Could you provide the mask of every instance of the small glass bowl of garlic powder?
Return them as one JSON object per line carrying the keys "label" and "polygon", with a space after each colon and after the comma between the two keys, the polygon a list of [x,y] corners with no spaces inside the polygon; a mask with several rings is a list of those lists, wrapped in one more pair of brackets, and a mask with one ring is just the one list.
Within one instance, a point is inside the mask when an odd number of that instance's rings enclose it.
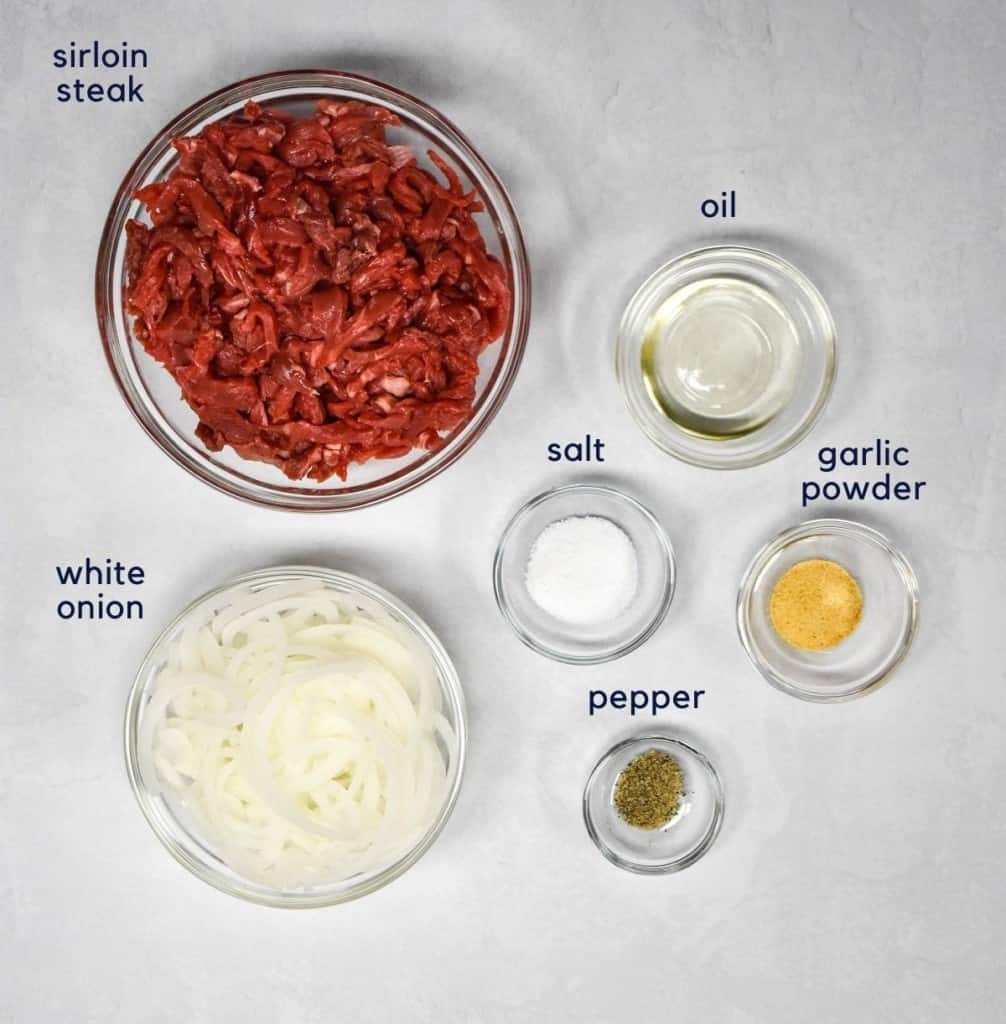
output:
{"label": "small glass bowl of garlic powder", "polygon": [[903,553],[879,532],[860,523],[841,519],[817,519],[802,523],[773,538],[755,555],[740,584],[737,606],[737,622],[740,640],[753,664],[770,684],[794,697],[821,703],[842,701],[868,693],[886,681],[908,653],[918,625],[919,587],[914,571]]}
{"label": "small glass bowl of garlic powder", "polygon": [[641,645],[658,627],[670,606],[675,584],[675,561],[669,538],[652,514],[634,499],[606,485],[575,484],[552,489],[528,501],[512,518],[498,545],[494,565],[494,589],[499,609],[522,641],[537,652],[567,663],[597,663],[615,659]]}

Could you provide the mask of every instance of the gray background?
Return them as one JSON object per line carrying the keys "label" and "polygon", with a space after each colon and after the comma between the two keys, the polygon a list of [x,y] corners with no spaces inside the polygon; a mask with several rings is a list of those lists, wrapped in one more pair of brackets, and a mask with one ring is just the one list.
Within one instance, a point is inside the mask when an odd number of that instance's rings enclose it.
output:
{"label": "gray background", "polygon": [[[989,3],[758,3],[294,2],[90,4],[4,0],[2,20],[5,257],[2,484],[5,509],[0,722],[0,1019],[22,1022],[627,1021],[789,1022],[998,1021],[1006,1015],[1003,631],[1003,289],[1004,5]],[[534,268],[534,318],[526,358],[510,400],[473,452],[422,490],[366,512],[317,519],[253,509],[207,490],[161,455],[131,419],[103,362],[92,310],[92,263],[109,200],[132,157],[176,111],[219,86],[251,74],[294,66],[341,67],[387,79],[438,106],[466,131],[511,188]],[[222,896],[179,869],[152,837],[129,793],[121,757],[121,715],[132,674],[153,635],[188,599],[239,570],[301,559],[349,568],[385,584],[423,611],[456,659],[470,702],[472,749],[460,803],[439,843],[414,870],[382,892],[346,907],[299,914],[265,910]],[[611,369],[614,326],[632,287],[665,256],[726,236],[763,244],[798,262],[826,294],[838,323],[841,367],[831,403],[810,439],[775,463],[731,475],[684,467],[648,445],[626,414]],[[813,508],[850,513],[889,532],[912,559],[923,585],[923,625],[909,660],[888,687],[846,706],[809,706],[771,690],[750,667],[734,635],[733,595],[749,556],[771,533],[800,519],[799,481],[813,475],[818,445],[867,443],[880,435],[912,447],[911,477],[929,480],[920,503]],[[528,652],[500,621],[489,586],[493,546],[512,508],[538,490],[576,476],[545,461],[545,445],[591,431],[608,441],[606,472],[658,512],[679,551],[679,590],[666,624],[642,650],[606,667],[565,668]],[[720,766],[728,792],[725,828],[708,858],[678,877],[638,878],[611,868],[588,842],[580,817],[580,789],[596,757],[633,725],[619,713],[586,719],[587,689],[636,683],[707,688],[701,711],[667,714],[661,723],[700,744]],[[58,105],[52,49],[92,38],[149,49],[144,106]],[[54,565],[89,555],[143,564],[145,622],[61,624]],[[728,232],[698,214],[701,199],[735,187],[740,215]]]}

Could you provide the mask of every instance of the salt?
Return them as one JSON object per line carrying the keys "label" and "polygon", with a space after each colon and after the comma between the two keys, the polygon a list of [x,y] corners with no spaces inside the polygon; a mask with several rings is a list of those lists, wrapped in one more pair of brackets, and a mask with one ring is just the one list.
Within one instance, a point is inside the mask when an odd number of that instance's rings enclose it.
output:
{"label": "salt", "polygon": [[638,566],[635,548],[626,533],[609,519],[598,516],[573,516],[553,522],[543,529],[532,545],[526,568],[525,579],[528,592],[535,603],[548,614],[570,625],[596,625],[615,617],[626,609],[635,595],[638,582]]}

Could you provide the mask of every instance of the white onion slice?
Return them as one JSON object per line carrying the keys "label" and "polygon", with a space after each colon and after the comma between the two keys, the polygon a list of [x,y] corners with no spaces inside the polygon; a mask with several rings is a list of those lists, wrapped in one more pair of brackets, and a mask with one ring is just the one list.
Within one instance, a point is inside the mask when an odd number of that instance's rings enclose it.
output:
{"label": "white onion slice", "polygon": [[446,716],[432,655],[416,636],[374,600],[342,594],[305,580],[234,598],[203,626],[186,625],[179,631],[153,684],[139,724],[140,771],[190,820],[228,866],[259,882],[286,889],[336,882],[389,864],[407,852],[432,825],[444,804],[457,751],[457,736]]}

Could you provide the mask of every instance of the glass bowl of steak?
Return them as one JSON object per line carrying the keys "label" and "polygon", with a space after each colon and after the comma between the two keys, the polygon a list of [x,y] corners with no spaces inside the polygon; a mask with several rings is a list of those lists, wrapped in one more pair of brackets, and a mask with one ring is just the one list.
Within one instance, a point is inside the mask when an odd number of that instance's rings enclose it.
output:
{"label": "glass bowl of steak", "polygon": [[509,392],[523,354],[529,321],[531,275],[515,211],[499,179],[459,130],[426,104],[393,87],[355,75],[328,71],[292,71],[259,76],[218,91],[178,115],[143,151],[120,185],[105,226],[96,267],[96,311],[108,363],[126,402],[149,436],[178,464],[218,490],[260,505],[299,511],[339,511],[375,504],[416,487],[458,459],[484,431]]}

